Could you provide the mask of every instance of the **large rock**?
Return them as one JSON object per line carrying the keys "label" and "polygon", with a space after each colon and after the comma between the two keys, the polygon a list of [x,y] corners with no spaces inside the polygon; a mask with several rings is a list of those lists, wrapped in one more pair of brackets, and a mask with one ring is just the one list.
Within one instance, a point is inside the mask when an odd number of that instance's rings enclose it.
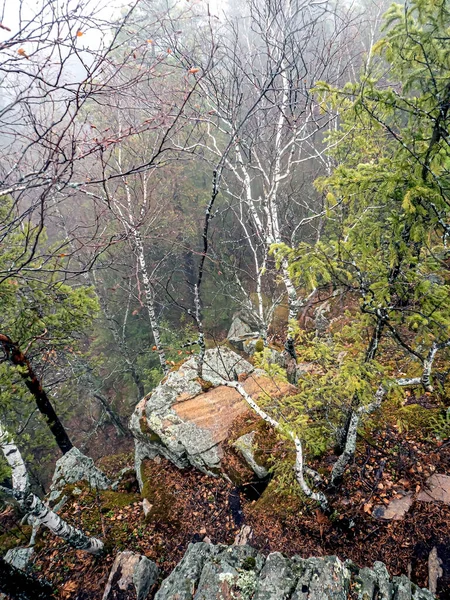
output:
{"label": "large rock", "polygon": [[102,600],[145,600],[152,586],[156,583],[159,570],[156,564],[144,556],[128,551],[118,553],[112,567]]}
{"label": "large rock", "polygon": [[155,600],[222,600],[226,599],[245,600],[346,600],[350,597],[362,600],[431,600],[435,597],[428,591],[419,588],[404,576],[394,577],[391,581],[383,563],[376,562],[372,569],[366,568],[360,569],[349,561],[343,562],[336,556],[304,559],[298,556],[289,559],[278,553],[272,553],[266,558],[249,546],[216,546],[209,544],[199,543],[190,545],[183,559],[163,583],[155,596]]}
{"label": "large rock", "polygon": [[269,472],[263,465],[259,465],[255,457],[254,439],[256,432],[252,431],[239,437],[234,443],[234,446],[242,455],[247,464],[252,470],[258,478],[263,479],[268,476]]}
{"label": "large rock", "polygon": [[20,570],[26,570],[31,560],[34,551],[33,547],[19,547],[8,550],[4,557],[5,562]]}
{"label": "large rock", "polygon": [[70,451],[63,455],[56,463],[55,469],[52,481],[51,488],[52,492],[57,492],[67,485],[85,482],[92,488],[101,490],[105,490],[111,487],[111,482],[102,471],[95,467],[93,460],[82,453],[77,448],[73,447]]}
{"label": "large rock", "polygon": [[272,381],[263,371],[256,371],[251,364],[229,349],[220,347],[206,352],[202,380],[198,379],[196,357],[192,357],[176,371],[171,372],[165,380],[149,395],[138,404],[130,420],[130,428],[135,438],[136,473],[142,487],[140,468],[142,460],[160,455],[165,457],[181,469],[191,465],[208,474],[217,474],[221,468],[223,453],[221,445],[228,437],[231,426],[235,419],[249,410],[248,406],[236,390],[220,384],[225,380],[234,380],[239,377],[245,390],[255,399],[265,392],[275,398],[293,390],[289,385]]}
{"label": "large rock", "polygon": [[228,341],[237,349],[242,351],[246,351],[247,342],[251,341],[255,342],[259,338],[258,327],[256,323],[241,313],[238,313],[233,316],[232,322],[227,337]]}

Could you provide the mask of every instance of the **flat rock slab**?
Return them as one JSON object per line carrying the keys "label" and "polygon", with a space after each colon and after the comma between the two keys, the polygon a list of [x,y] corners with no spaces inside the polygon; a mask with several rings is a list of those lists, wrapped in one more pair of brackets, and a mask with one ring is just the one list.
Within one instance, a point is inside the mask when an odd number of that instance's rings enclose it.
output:
{"label": "flat rock slab", "polygon": [[[212,439],[218,443],[226,441],[231,426],[235,419],[249,410],[249,406],[238,392],[233,388],[225,386],[218,386],[189,399],[178,398],[172,407],[175,412],[182,420],[191,422],[201,429],[209,431]],[[250,375],[242,384],[246,392],[255,400],[260,396],[267,394],[273,398],[277,398],[288,392],[294,390],[288,384],[276,382],[268,377],[261,375]]]}
{"label": "flat rock slab", "polygon": [[439,501],[450,505],[450,477],[443,474],[434,474],[429,477],[426,483],[426,489],[422,490],[417,496],[417,500],[425,502],[430,502]]}
{"label": "flat rock slab", "polygon": [[223,455],[222,444],[228,440],[231,427],[236,418],[251,410],[246,402],[234,388],[223,385],[224,381],[240,380],[246,392],[256,401],[265,394],[274,399],[293,392],[295,388],[286,383],[269,378],[264,371],[257,370],[239,355],[226,347],[206,350],[202,378],[198,378],[196,357],[192,357],[174,371],[137,405],[130,421],[130,428],[135,439],[135,464],[137,476],[142,489],[141,463],[146,458],[153,459],[157,456],[163,456],[180,468],[193,466],[208,474],[220,474]]}
{"label": "flat rock slab", "polygon": [[414,501],[413,494],[409,494],[397,499],[392,499],[387,506],[379,505],[375,506],[373,511],[372,516],[379,519],[388,520],[401,520],[411,507]]}

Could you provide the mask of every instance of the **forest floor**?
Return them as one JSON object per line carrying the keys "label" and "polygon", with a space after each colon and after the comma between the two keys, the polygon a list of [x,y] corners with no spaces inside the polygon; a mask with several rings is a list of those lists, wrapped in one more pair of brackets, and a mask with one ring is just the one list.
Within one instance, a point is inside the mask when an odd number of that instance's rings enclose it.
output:
{"label": "forest floor", "polygon": [[[407,514],[400,520],[383,521],[372,516],[373,508],[409,492],[415,495],[426,487],[426,480],[433,473],[450,474],[450,442],[429,442],[403,432],[394,426],[360,437],[354,462],[347,473],[340,493],[332,499],[334,514],[330,520],[312,505],[304,503],[295,493],[278,492],[276,475],[260,497],[261,486],[246,481],[239,489],[224,479],[209,477],[193,469],[180,470],[164,459],[145,462],[147,483],[145,493],[152,506],[150,514],[144,518],[141,498],[133,473],[123,480],[118,492],[95,493],[86,489],[73,496],[59,514],[90,534],[105,538],[109,553],[101,559],[74,550],[45,532],[40,533],[34,570],[55,584],[60,599],[101,599],[115,554],[119,550],[129,549],[144,554],[159,565],[162,577],[166,576],[182,557],[189,543],[209,538],[211,542],[230,544],[243,524],[249,524],[254,533],[251,543],[263,552],[280,551],[288,555],[298,554],[304,557],[334,554],[362,566],[370,566],[377,560],[384,561],[391,575],[406,574],[423,588],[427,586],[429,552],[436,546],[446,574],[439,582],[438,597],[442,600],[450,599],[450,506],[440,502],[415,501]],[[124,466],[132,464],[132,455],[128,453],[102,459],[99,464],[112,478]]]}

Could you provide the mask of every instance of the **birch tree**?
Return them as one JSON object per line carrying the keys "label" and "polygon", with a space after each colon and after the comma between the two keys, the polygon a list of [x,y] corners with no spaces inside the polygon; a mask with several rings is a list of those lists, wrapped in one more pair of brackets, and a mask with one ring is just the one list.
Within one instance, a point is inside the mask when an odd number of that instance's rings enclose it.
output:
{"label": "birch tree", "polygon": [[[343,451],[332,472],[332,484],[338,485],[354,455],[357,431],[367,408],[371,406],[370,393],[362,393],[367,384],[372,391],[379,385],[393,389],[397,386],[418,386],[430,393],[439,374],[435,361],[448,358],[450,317],[447,300],[449,292],[448,275],[448,145],[449,115],[448,56],[444,31],[448,17],[448,7],[445,1],[432,6],[419,0],[405,6],[393,5],[386,14],[384,36],[375,48],[372,67],[354,84],[339,90],[327,84],[320,85],[326,102],[339,105],[342,114],[341,129],[336,135],[346,132],[349,136],[336,147],[334,154],[341,164],[331,175],[318,181],[331,203],[341,201],[325,241],[314,248],[305,243],[294,251],[284,251],[304,286],[307,282],[303,274],[308,271],[314,273],[314,284],[330,284],[359,298],[359,314],[355,314],[350,335],[366,345],[365,352],[342,359],[338,376],[359,384],[341,403],[347,407]],[[384,359],[387,342],[395,351],[400,361],[409,365],[406,373],[378,365]],[[390,83],[385,80],[385,63],[390,65]],[[332,389],[333,383],[330,379],[320,393]],[[341,389],[347,387],[341,378]],[[335,333],[333,344],[339,343]]]}
{"label": "birch tree", "polygon": [[[205,93],[204,104],[206,116],[203,120],[206,131],[204,144],[213,155],[221,156],[227,140],[233,140],[231,151],[226,154],[222,187],[235,207],[234,212],[248,244],[254,272],[256,303],[254,310],[255,320],[260,323],[261,338],[266,339],[273,303],[264,311],[263,281],[276,259],[280,280],[287,296],[289,309],[288,344],[291,353],[295,356],[293,341],[294,324],[304,299],[298,297],[285,259],[277,260],[277,250],[270,258],[270,250],[285,240],[288,230],[284,213],[287,209],[288,189],[295,181],[295,173],[313,159],[319,161],[325,156],[320,132],[330,125],[333,115],[321,113],[311,88],[319,77],[326,75],[338,80],[345,70],[345,65],[340,64],[349,16],[333,14],[326,2],[306,3],[293,1],[275,2],[268,0],[262,3],[248,3],[242,19],[228,22],[221,33],[224,38],[220,67],[208,74],[201,86]],[[247,110],[249,114],[242,126],[242,116]],[[244,282],[237,282],[240,289],[245,290]]]}
{"label": "birch tree", "polygon": [[6,429],[0,424],[0,445],[5,458],[11,468],[12,476],[12,491],[6,488],[0,488],[5,494],[11,495],[25,514],[34,517],[38,522],[46,527],[55,535],[62,538],[75,548],[93,554],[100,554],[105,546],[99,539],[85,535],[82,531],[71,526],[52,511],[31,491],[26,467],[18,448]]}

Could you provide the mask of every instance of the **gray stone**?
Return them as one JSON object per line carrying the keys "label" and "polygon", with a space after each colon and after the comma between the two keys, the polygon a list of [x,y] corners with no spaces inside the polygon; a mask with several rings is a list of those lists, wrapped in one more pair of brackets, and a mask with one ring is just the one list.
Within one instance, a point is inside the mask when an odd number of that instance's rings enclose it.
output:
{"label": "gray stone", "polygon": [[254,600],[286,600],[290,598],[297,582],[297,578],[292,570],[291,561],[279,553],[272,553],[267,558],[256,585],[254,596]]}
{"label": "gray stone", "polygon": [[435,473],[428,478],[426,484],[426,489],[421,491],[417,496],[417,500],[427,502],[439,501],[450,505],[450,476],[442,474]]}
{"label": "gray stone", "polygon": [[258,337],[257,327],[256,324],[250,324],[240,315],[237,314],[233,316],[231,325],[227,335],[228,340],[237,339],[246,336],[254,336]]}
{"label": "gray stone", "polygon": [[254,451],[254,438],[256,433],[257,432],[253,431],[243,435],[236,440],[233,445],[238,450],[239,450],[248,465],[257,476],[260,480],[268,476],[268,470],[263,466],[258,464],[255,458]]}
{"label": "gray stone", "polygon": [[305,560],[294,557],[299,575],[295,591],[292,596],[292,600],[320,600],[324,599],[335,600],[347,600],[348,592],[350,581],[350,573],[346,563],[342,563],[336,556],[321,558],[309,558]]}
{"label": "gray stone", "polygon": [[397,577],[393,577],[393,588],[394,592],[393,596],[393,600],[410,600],[412,596],[412,592],[411,581],[404,575]]}
{"label": "gray stone", "polygon": [[378,582],[377,574],[371,569],[367,568],[363,568],[355,575],[355,579],[357,596],[358,600],[371,600],[374,598],[375,592],[377,588]]}
{"label": "gray stone", "polygon": [[[93,460],[80,452],[77,448],[73,447],[70,451],[63,455],[56,463],[55,471],[53,477],[51,487],[52,492],[60,490],[69,484],[76,484],[80,482],[86,482],[92,488],[101,490],[105,490],[111,488],[111,483],[104,473],[95,466]],[[55,499],[56,494],[51,494],[52,501]]]}
{"label": "gray stone", "polygon": [[381,505],[376,505],[373,510],[372,516],[379,519],[388,520],[401,520],[410,509],[414,501],[412,492],[399,498],[391,500],[387,506]]}
{"label": "gray stone", "polygon": [[444,573],[442,567],[443,563],[438,555],[436,546],[435,548],[434,546],[429,555],[428,562],[429,582],[428,586],[431,593],[436,594],[437,590],[437,586],[438,580]]}
{"label": "gray stone", "polygon": [[222,561],[217,562],[208,561],[203,568],[198,586],[193,600],[221,600],[224,598],[233,598],[232,593],[237,584],[239,574],[237,570],[226,562]]}
{"label": "gray stone", "polygon": [[4,557],[5,562],[20,570],[26,570],[29,564],[34,551],[33,547],[17,547],[7,551]]}
{"label": "gray stone", "polygon": [[[260,571],[261,565],[261,561],[257,560],[258,554],[256,550],[246,544],[241,546],[221,547],[225,548],[213,559],[206,562],[203,568],[196,592],[194,596],[194,600],[222,600],[236,597],[235,593],[247,584],[248,586],[248,577],[244,576],[250,572],[255,573]],[[252,578],[256,584],[256,576]],[[236,596],[242,598],[242,596]]]}
{"label": "gray stone", "polygon": [[253,531],[250,526],[246,525],[244,525],[235,537],[234,544],[238,546],[247,545],[252,541],[253,537]]}
{"label": "gray stone", "polygon": [[168,577],[163,581],[160,588],[156,594],[154,600],[192,600],[199,581],[204,566],[207,560],[217,555],[220,551],[220,547],[205,543],[199,543],[195,544],[190,544],[183,558]]}
{"label": "gray stone", "polygon": [[295,555],[291,560],[278,553],[271,554],[266,558],[249,546],[214,546],[210,544],[201,543],[189,546],[184,558],[164,582],[155,596],[156,600],[347,600],[351,589],[352,596],[361,600],[433,600],[433,595],[427,590],[422,590],[410,582],[406,576],[394,577],[391,583],[385,564],[377,561],[373,567],[360,569],[350,561],[343,563],[335,556],[304,559]]}
{"label": "gray stone", "polygon": [[115,600],[122,598],[129,600],[145,600],[152,586],[156,583],[159,570],[155,563],[144,556],[128,551],[118,553],[112,567],[102,600]]}
{"label": "gray stone", "polygon": [[390,600],[392,596],[392,584],[390,580],[389,574],[385,565],[381,561],[376,561],[374,564],[373,569],[377,577],[378,592],[378,596],[379,600]]}

